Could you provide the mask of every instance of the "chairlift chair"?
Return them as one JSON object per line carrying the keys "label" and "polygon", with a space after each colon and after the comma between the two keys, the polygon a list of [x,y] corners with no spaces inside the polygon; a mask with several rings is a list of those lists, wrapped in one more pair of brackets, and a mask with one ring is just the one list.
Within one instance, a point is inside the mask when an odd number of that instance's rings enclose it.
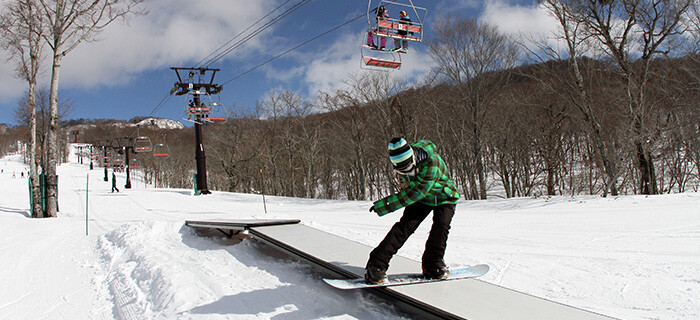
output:
{"label": "chairlift chair", "polygon": [[151,139],[147,136],[141,136],[140,133],[140,128],[141,127],[137,126],[137,130],[136,137],[133,141],[133,148],[134,152],[138,153],[145,152],[150,152],[152,148],[152,144]]}
{"label": "chairlift chair", "polygon": [[165,133],[162,134],[163,140],[163,142],[161,143],[156,144],[153,149],[153,154],[155,158],[165,158],[169,157],[170,150],[168,146],[165,142]]}
{"label": "chairlift chair", "polygon": [[199,104],[195,105],[194,100],[195,102],[194,95],[202,96],[208,94],[204,91],[198,91],[188,91],[185,95],[183,109],[186,116],[183,119],[190,121],[192,121],[192,118],[197,118],[211,113],[211,108],[207,107],[205,103],[200,102]]}
{"label": "chairlift chair", "polygon": [[[368,43],[371,37],[373,41],[385,41],[385,39],[394,39],[415,42],[422,42],[423,36],[423,27],[425,19],[427,15],[427,9],[415,6],[412,0],[396,0],[392,1],[382,0],[368,0],[367,18],[369,31],[367,41],[363,35],[361,51],[362,55],[361,66],[364,69],[377,70],[398,70],[402,65],[400,54],[406,53],[405,49],[401,51],[397,51],[388,49],[381,49],[381,45],[374,43]],[[400,11],[405,11],[409,16],[413,15],[414,19],[409,22],[403,21],[399,19],[391,17],[391,13],[396,17]],[[377,10],[381,7],[385,8],[389,14],[389,18],[377,18]]]}
{"label": "chairlift chair", "polygon": [[[367,18],[370,32],[374,35],[380,37],[418,42],[422,42],[423,38],[425,20],[427,16],[427,9],[422,7],[415,6],[412,0],[368,0]],[[414,18],[408,23],[392,17],[396,17],[400,11],[405,11],[410,16]],[[389,14],[389,18],[377,19],[377,14],[376,10],[383,6]],[[399,33],[399,31],[407,33],[404,35]]]}
{"label": "chairlift chair", "polygon": [[165,158],[169,157],[170,150],[168,146],[164,144],[156,144],[154,148],[153,154],[155,158]]}
{"label": "chairlift chair", "polygon": [[386,50],[377,50],[365,44],[363,44],[360,49],[361,56],[362,60],[360,65],[362,69],[383,71],[398,70],[402,65],[401,55],[397,52]]}
{"label": "chairlift chair", "polygon": [[134,159],[136,158],[132,159],[131,160],[132,164],[129,165],[129,169],[140,169],[140,167],[138,159]]}
{"label": "chairlift chair", "polygon": [[363,56],[362,65],[361,63],[361,68],[371,70],[384,70],[388,69],[391,70],[397,70],[401,68],[402,63],[399,58],[399,60],[391,60],[374,57],[367,57]]}
{"label": "chairlift chair", "polygon": [[138,136],[134,139],[133,146],[134,152],[139,153],[146,152],[150,152],[152,149],[152,144],[151,139],[147,136]]}
{"label": "chairlift chair", "polygon": [[223,105],[217,102],[212,102],[208,104],[212,111],[210,114],[203,117],[201,119],[203,122],[219,124],[227,122],[228,117],[226,111]]}

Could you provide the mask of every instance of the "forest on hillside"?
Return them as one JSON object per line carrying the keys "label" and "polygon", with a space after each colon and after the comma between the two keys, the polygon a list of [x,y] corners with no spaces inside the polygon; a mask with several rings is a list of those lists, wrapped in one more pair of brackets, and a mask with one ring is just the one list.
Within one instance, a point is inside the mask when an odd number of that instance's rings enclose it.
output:
{"label": "forest on hillside", "polygon": [[[479,170],[472,141],[478,131],[487,196],[511,197],[549,195],[606,194],[607,179],[585,115],[571,102],[571,63],[552,61],[519,67],[486,75],[484,82],[493,81],[493,77],[504,78],[499,88],[483,87],[485,94],[489,95],[487,106],[477,112],[466,112],[458,87],[444,83],[400,90],[401,84],[385,73],[357,74],[349,79],[350,89],[325,93],[316,102],[305,101],[299,94],[287,91],[272,92],[260,102],[254,114],[236,116],[224,124],[206,125],[204,129],[209,189],[249,193],[256,192],[285,196],[336,199],[374,199],[395,191],[386,146],[391,137],[401,136],[410,141],[426,139],[434,142],[466,199],[480,199]],[[646,117],[658,193],[697,191],[700,173],[700,115],[697,80],[700,63],[697,56],[675,59],[661,59],[654,61],[646,95],[653,103]],[[579,66],[587,77],[586,90],[591,92],[591,116],[600,119],[599,128],[608,159],[616,169],[616,194],[643,194],[631,120],[621,100],[626,90],[610,66],[598,60],[580,59]],[[156,143],[165,140],[170,150],[170,158],[157,158],[149,154],[134,154],[149,180],[160,186],[191,188],[194,169],[194,129],[166,130],[143,128],[139,132]],[[91,137],[97,140],[134,135],[134,129],[109,126],[96,126],[79,133],[79,142]]]}

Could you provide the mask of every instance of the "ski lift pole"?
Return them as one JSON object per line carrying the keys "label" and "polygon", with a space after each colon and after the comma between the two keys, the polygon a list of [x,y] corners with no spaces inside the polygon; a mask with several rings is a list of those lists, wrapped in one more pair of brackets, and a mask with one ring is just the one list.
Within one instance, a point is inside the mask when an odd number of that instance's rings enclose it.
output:
{"label": "ski lift pole", "polygon": [[260,169],[261,182],[262,196],[263,201],[264,209],[265,214],[267,214],[265,197],[265,193],[263,175],[263,171],[264,170]]}
{"label": "ski lift pole", "polygon": [[125,189],[129,189],[131,188],[130,171],[130,161],[129,152],[132,147],[124,147],[125,158],[125,162],[126,178]]}
{"label": "ski lift pole", "polygon": [[88,236],[88,224],[89,218],[88,220],[89,210],[89,203],[88,199],[89,187],[89,172],[87,173],[86,182],[86,214],[85,218],[86,236]]}
{"label": "ski lift pole", "polygon": [[104,175],[104,181],[109,181],[108,175],[107,162],[107,147],[105,146],[103,146],[103,157]]}
{"label": "ski lift pole", "polygon": [[[212,193],[208,189],[206,178],[206,159],[203,146],[202,125],[203,117],[212,113],[202,108],[200,96],[203,92],[208,95],[217,94],[222,90],[222,86],[217,85],[213,83],[216,72],[220,69],[198,68],[182,68],[172,67],[171,69],[175,71],[178,78],[178,81],[171,92],[180,95],[192,94],[194,106],[191,107],[190,116],[194,116],[195,128],[195,154],[197,170],[197,176],[196,180],[198,187],[197,187],[201,194],[208,194]],[[209,82],[195,83],[194,78],[198,72],[200,79],[204,77],[207,72],[210,72],[210,78]],[[186,71],[188,75],[187,82],[184,82],[180,73]]]}
{"label": "ski lift pole", "polygon": [[[209,194],[212,193],[208,190],[206,172],[206,158],[203,146],[202,126],[201,119],[200,120],[201,115],[197,114],[195,117],[195,146],[196,148],[195,153],[197,172],[197,187],[201,194]],[[194,93],[194,100],[195,106],[200,106],[200,97],[199,93]]]}

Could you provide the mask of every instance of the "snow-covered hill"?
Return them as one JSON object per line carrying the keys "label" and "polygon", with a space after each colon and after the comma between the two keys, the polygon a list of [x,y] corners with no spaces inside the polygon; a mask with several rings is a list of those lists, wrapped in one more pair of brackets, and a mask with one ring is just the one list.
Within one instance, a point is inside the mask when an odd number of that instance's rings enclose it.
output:
{"label": "snow-covered hill", "polygon": [[158,118],[147,118],[135,124],[134,126],[145,127],[152,127],[160,129],[183,129],[185,126],[179,122],[174,120]]}
{"label": "snow-covered hill", "polygon": [[[380,218],[366,210],[371,202],[318,200],[266,197],[268,214],[264,213],[261,196],[218,192],[205,196],[192,196],[190,189],[156,189],[138,180],[138,172],[132,174],[132,188],[110,193],[111,182],[103,181],[104,173],[73,162],[59,167],[61,213],[57,219],[32,219],[28,217],[27,180],[19,175],[25,168],[17,155],[0,160],[0,282],[0,319],[401,319],[401,314],[390,306],[377,301],[365,292],[336,290],[324,284],[308,265],[270,254],[261,243],[248,238],[238,245],[222,237],[204,238],[183,225],[186,219],[300,218],[303,223],[374,247],[400,216],[400,211]],[[459,202],[452,226],[445,262],[454,267],[486,262],[493,269],[481,279],[492,283],[622,319],[700,319],[700,194],[684,194],[603,198],[595,196],[500,199]],[[398,253],[411,259],[420,260],[430,223],[426,221]],[[116,173],[120,189],[124,184],[124,173]]]}
{"label": "snow-covered hill", "polygon": [[[181,123],[170,119],[154,118],[147,118],[136,123],[127,122],[118,120],[107,120],[103,125],[110,126],[118,128],[134,128],[138,127],[142,128],[159,129],[182,129],[186,127]],[[68,127],[67,131],[82,131],[88,129],[93,128],[97,126],[96,124],[79,124]]]}

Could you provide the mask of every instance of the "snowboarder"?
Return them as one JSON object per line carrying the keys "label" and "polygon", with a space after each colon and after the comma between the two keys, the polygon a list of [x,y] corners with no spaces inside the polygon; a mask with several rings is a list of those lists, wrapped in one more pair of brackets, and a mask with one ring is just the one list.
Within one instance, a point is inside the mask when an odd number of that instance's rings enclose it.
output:
{"label": "snowboarder", "polygon": [[451,221],[454,214],[459,193],[442,158],[436,152],[436,146],[430,141],[422,140],[409,145],[404,138],[393,138],[388,145],[389,157],[402,188],[399,192],[375,202],[369,210],[381,216],[405,207],[402,217],[391,229],[382,241],[370,254],[366,267],[365,279],[372,284],[384,282],[390,260],[431,211],[433,212],[433,223],[422,258],[422,272],[427,278],[440,279],[449,276],[449,271],[443,260]]}
{"label": "snowboarder", "polygon": [[114,170],[112,173],[112,194],[116,189],[116,192],[119,192],[119,189],[117,188],[116,177]]}

